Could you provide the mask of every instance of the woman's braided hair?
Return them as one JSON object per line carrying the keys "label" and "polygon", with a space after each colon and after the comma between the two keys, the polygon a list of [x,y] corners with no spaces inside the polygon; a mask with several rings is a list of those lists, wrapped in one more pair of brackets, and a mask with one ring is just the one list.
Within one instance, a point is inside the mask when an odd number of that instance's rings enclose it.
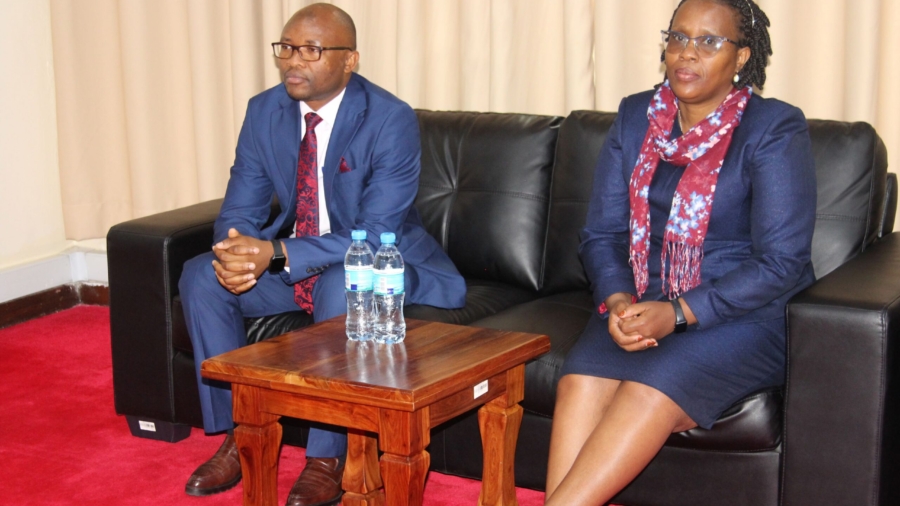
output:
{"label": "woman's braided hair", "polygon": [[[742,88],[748,85],[753,85],[762,91],[766,78],[765,69],[772,54],[771,43],[768,31],[770,24],[768,17],[753,0],[712,0],[718,3],[732,8],[740,17],[739,27],[741,34],[738,43],[740,47],[750,47],[751,55],[739,74],[739,81],[735,86]],[[681,0],[674,12],[668,28],[671,30],[675,15],[680,7],[687,0]],[[661,56],[661,61],[665,62],[665,49]]]}

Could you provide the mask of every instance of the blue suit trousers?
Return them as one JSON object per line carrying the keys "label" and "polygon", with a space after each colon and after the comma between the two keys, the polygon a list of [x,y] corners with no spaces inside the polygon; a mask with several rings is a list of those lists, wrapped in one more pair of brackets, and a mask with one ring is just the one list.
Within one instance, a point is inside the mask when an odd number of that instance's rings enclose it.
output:
{"label": "blue suit trousers", "polygon": [[[281,276],[264,273],[252,289],[240,295],[234,295],[222,287],[216,278],[212,263],[215,257],[211,251],[186,261],[179,285],[186,322],[193,347],[205,432],[212,433],[233,429],[231,388],[229,384],[200,377],[200,364],[206,359],[247,345],[244,323],[244,317],[257,317],[299,310],[294,300],[293,285],[285,283]],[[318,322],[346,313],[346,301],[344,287],[344,269],[342,264],[334,264],[325,270],[316,282],[313,289],[314,321]],[[345,430],[337,427],[322,428],[314,427],[310,431],[306,453],[308,457],[344,457],[347,445]]]}

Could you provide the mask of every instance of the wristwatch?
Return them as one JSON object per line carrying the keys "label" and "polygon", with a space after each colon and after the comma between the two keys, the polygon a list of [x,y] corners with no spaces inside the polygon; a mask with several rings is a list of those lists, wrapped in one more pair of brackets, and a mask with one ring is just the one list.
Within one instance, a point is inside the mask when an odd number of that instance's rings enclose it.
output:
{"label": "wristwatch", "polygon": [[268,269],[268,273],[277,274],[284,270],[286,259],[282,247],[281,240],[271,240],[274,250],[273,255],[270,260],[270,263]]}
{"label": "wristwatch", "polygon": [[675,315],[675,320],[674,333],[681,333],[686,331],[687,327],[687,322],[683,310],[678,298],[670,300],[670,301],[674,309]]}

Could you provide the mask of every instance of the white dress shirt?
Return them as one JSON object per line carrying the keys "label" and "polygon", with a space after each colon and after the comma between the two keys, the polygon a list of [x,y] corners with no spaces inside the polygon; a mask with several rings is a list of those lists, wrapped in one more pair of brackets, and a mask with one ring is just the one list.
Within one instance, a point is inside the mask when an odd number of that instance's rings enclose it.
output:
{"label": "white dress shirt", "polygon": [[[299,101],[301,128],[301,140],[306,134],[305,115],[310,112],[314,112],[323,119],[315,128],[315,132],[317,139],[317,163],[318,195],[319,236],[330,233],[330,220],[328,215],[323,178],[323,168],[325,163],[328,146],[340,105],[345,93],[346,87],[333,99],[316,111],[314,111],[303,101]],[[296,237],[296,222],[291,236]],[[285,267],[286,271],[290,272],[290,267]]]}
{"label": "white dress shirt", "polygon": [[317,139],[317,163],[319,218],[319,235],[323,235],[331,231],[327,209],[323,179],[323,172],[328,146],[340,105],[345,93],[346,87],[333,99],[316,111],[314,111],[303,101],[299,102],[301,126],[301,139],[305,136],[306,128],[305,115],[310,112],[314,112],[323,119],[315,128],[315,132]]}

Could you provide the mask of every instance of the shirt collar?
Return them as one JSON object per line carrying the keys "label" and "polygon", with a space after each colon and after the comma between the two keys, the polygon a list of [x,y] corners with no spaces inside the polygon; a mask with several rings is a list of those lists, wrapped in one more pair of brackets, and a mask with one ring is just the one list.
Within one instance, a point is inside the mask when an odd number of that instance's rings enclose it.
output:
{"label": "shirt collar", "polygon": [[314,112],[330,125],[334,125],[338,111],[346,90],[346,86],[339,94],[317,111],[313,111],[304,101],[299,101],[301,117],[305,117],[306,114],[310,112]]}

